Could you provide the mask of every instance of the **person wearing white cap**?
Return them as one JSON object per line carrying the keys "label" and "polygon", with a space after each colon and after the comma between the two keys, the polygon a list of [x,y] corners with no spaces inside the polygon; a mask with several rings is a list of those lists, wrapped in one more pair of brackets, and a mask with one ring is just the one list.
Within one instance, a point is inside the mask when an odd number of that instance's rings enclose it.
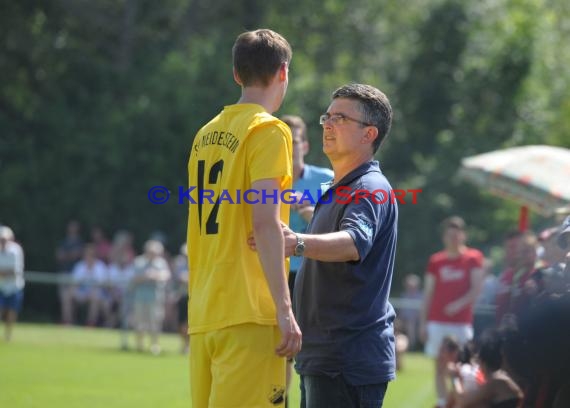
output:
{"label": "person wearing white cap", "polygon": [[13,326],[17,319],[17,315],[21,308],[23,298],[24,278],[24,262],[23,251],[20,245],[14,241],[14,235],[12,230],[6,226],[0,226],[0,314],[3,318],[5,323],[4,337],[6,341],[10,341],[12,333]]}

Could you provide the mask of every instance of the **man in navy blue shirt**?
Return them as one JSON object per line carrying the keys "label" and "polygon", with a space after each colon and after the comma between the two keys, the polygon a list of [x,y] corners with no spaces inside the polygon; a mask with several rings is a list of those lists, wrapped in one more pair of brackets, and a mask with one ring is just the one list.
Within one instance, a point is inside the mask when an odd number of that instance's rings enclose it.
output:
{"label": "man in navy blue shirt", "polygon": [[[309,164],[305,162],[304,158],[308,153],[310,147],[306,124],[301,117],[293,115],[284,115],[280,119],[290,127],[292,134],[293,182],[292,190],[295,190],[295,202],[291,204],[291,209],[289,226],[293,231],[301,233],[305,232],[314,211],[314,201],[318,199],[322,191],[322,185],[330,182],[334,177],[333,173],[330,169]],[[288,280],[291,297],[294,292],[294,284],[297,272],[301,266],[302,258],[295,256],[290,256],[290,268]],[[289,359],[286,368],[286,393],[288,393],[292,369],[292,363],[293,359]],[[285,407],[289,406],[287,398]]]}
{"label": "man in navy blue shirt", "polygon": [[334,173],[334,179],[330,187],[316,205],[313,217],[306,234],[298,234],[284,227],[285,255],[303,256],[304,260],[296,279],[293,303],[296,317],[303,334],[301,351],[296,357],[296,370],[301,376],[301,408],[381,407],[388,383],[395,378],[394,310],[388,301],[393,272],[396,247],[398,209],[389,183],[382,173],[374,155],[388,134],[391,126],[392,110],[387,98],[380,90],[368,85],[350,84],[336,90],[327,112],[319,118],[323,129],[323,150],[330,160]]}

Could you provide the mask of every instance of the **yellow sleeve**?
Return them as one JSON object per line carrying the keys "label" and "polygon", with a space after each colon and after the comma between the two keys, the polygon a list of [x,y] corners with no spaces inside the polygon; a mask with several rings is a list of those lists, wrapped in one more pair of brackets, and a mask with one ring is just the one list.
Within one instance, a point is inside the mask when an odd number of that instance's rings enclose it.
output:
{"label": "yellow sleeve", "polygon": [[292,179],[292,140],[289,128],[285,125],[272,123],[255,129],[248,137],[247,142],[247,158],[250,180],[253,182],[263,179],[276,178],[281,178],[283,186],[287,185],[287,182]]}

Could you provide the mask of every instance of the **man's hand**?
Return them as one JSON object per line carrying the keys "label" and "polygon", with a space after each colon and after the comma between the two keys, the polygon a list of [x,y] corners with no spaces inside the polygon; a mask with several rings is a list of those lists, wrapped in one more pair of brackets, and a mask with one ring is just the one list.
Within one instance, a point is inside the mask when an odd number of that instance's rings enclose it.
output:
{"label": "man's hand", "polygon": [[[285,223],[281,223],[282,230],[284,238],[284,245],[285,257],[293,256],[295,248],[297,244],[297,236]],[[248,233],[247,244],[251,250],[256,251],[257,248],[253,232]]]}
{"label": "man's hand", "polygon": [[297,245],[297,234],[290,229],[286,224],[282,224],[282,228],[284,239],[284,249],[286,258],[294,255],[295,248]]}
{"label": "man's hand", "polygon": [[275,350],[276,354],[282,357],[292,358],[301,350],[302,342],[302,334],[290,307],[287,313],[279,314],[279,312],[277,317],[278,325],[282,335],[282,340]]}

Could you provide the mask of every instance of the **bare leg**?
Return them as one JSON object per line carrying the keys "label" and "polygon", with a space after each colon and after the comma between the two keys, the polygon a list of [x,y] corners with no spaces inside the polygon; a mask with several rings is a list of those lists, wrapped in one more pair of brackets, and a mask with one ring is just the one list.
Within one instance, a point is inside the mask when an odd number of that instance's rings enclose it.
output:
{"label": "bare leg", "polygon": [[141,352],[144,351],[144,332],[140,330],[137,330],[136,333],[136,343],[137,351]]}
{"label": "bare leg", "polygon": [[116,315],[113,310],[113,306],[115,303],[114,297],[110,295],[100,300],[100,308],[103,322],[104,326],[110,328],[114,328],[116,324],[117,320]]}
{"label": "bare leg", "polygon": [[152,331],[150,334],[151,342],[151,344],[150,349],[152,354],[157,355],[161,353],[161,348],[159,344],[159,332]]}
{"label": "bare leg", "polygon": [[159,338],[162,328],[164,321],[160,318],[156,318],[156,320],[152,322],[150,330],[150,335],[151,345],[150,349],[152,354],[157,355],[161,353],[161,349],[159,343]]}
{"label": "bare leg", "polygon": [[436,373],[436,391],[438,403],[438,406],[444,406],[447,399],[447,391],[445,383],[445,368],[441,358],[437,357],[435,361]]}
{"label": "bare leg", "polygon": [[408,335],[409,343],[409,349],[411,350],[415,350],[417,346],[418,340],[418,322],[413,319],[410,319],[405,321],[406,334]]}
{"label": "bare leg", "polygon": [[67,285],[60,288],[60,295],[61,313],[62,323],[68,325],[73,323],[73,288]]}
{"label": "bare leg", "polygon": [[126,350],[128,349],[128,335],[130,312],[130,305],[129,300],[126,296],[122,298],[119,306],[120,316],[121,349]]}
{"label": "bare leg", "polygon": [[5,327],[5,340],[10,342],[11,338],[13,325],[16,321],[17,317],[17,314],[15,310],[11,310],[9,308],[6,312]]}
{"label": "bare leg", "polygon": [[188,325],[186,324],[181,324],[179,329],[179,333],[181,338],[181,354],[187,354],[189,350],[189,342]]}
{"label": "bare leg", "polygon": [[97,324],[97,321],[99,312],[100,304],[100,300],[96,294],[91,294],[90,298],[89,299],[88,308],[87,325],[93,327]]}

